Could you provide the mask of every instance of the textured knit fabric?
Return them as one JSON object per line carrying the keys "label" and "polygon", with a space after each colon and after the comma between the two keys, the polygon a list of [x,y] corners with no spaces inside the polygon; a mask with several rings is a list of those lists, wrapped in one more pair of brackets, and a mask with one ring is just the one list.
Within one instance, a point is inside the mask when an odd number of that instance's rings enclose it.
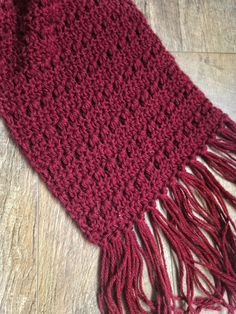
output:
{"label": "textured knit fabric", "polygon": [[[33,168],[37,171],[52,193],[58,198],[89,240],[101,247],[101,275],[98,302],[102,313],[121,313],[126,309],[128,313],[193,313],[223,305],[232,314],[235,308],[236,288],[235,265],[235,226],[227,211],[225,204],[226,200],[235,206],[236,199],[223,188],[204,164],[195,158],[200,155],[209,166],[230,181],[235,182],[236,178],[235,160],[232,153],[236,151],[236,127],[234,122],[219,109],[215,107],[180,68],[147,23],[143,15],[130,0],[47,0],[15,1],[5,0],[0,2],[0,112],[12,136]],[[164,259],[160,231],[165,234],[179,262],[178,291],[174,294]],[[144,261],[147,265],[151,284],[156,294],[148,298],[142,290],[141,274]],[[209,281],[199,269],[200,264],[211,273],[213,280]],[[200,204],[193,194],[194,189],[205,199],[205,204]],[[194,297],[195,285],[205,293],[205,297]],[[151,232],[144,218],[145,211],[153,224]],[[166,214],[161,213],[156,207],[156,200],[160,200]],[[217,154],[208,150],[209,145],[222,154]],[[201,285],[201,280],[208,283],[208,288]],[[135,236],[134,227],[139,235],[139,242]],[[211,241],[206,238],[204,231],[210,235]],[[192,169],[191,173],[186,170],[186,164]],[[226,291],[228,300],[223,296]]]}

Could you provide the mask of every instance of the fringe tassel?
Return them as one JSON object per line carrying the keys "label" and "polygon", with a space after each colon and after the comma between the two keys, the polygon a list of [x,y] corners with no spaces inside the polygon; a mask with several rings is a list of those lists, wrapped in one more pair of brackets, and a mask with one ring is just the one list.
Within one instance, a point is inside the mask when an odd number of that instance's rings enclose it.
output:
{"label": "fringe tassel", "polygon": [[104,248],[103,246],[101,265],[101,273],[100,292],[98,298],[98,303],[102,314],[109,313],[119,314],[123,312],[123,308],[127,308],[130,313],[150,313],[142,308],[140,301],[142,301],[148,305],[152,309],[154,309],[153,303],[146,296],[142,287],[142,276],[140,276],[143,272],[143,266],[142,249],[139,245],[132,230],[128,230],[114,241],[109,243]]}
{"label": "fringe tassel", "polygon": [[[232,314],[236,312],[236,226],[227,209],[227,202],[236,210],[236,198],[223,187],[209,168],[218,173],[225,179],[231,182],[236,182],[236,158],[232,155],[236,153],[236,125],[230,119],[226,119],[225,123],[219,131],[218,136],[208,141],[208,145],[213,151],[204,150],[200,155],[207,165],[195,159],[187,163],[192,172],[185,170],[180,171],[176,179],[172,181],[169,192],[161,195],[159,199],[162,209],[166,214],[156,208],[148,208],[147,213],[151,226],[146,223],[144,217],[134,222],[134,227],[119,233],[114,240],[107,240],[102,247],[101,258],[100,288],[98,295],[99,308],[103,314],[139,313],[143,314],[152,313],[158,314],[181,313],[200,313],[202,309],[219,310],[224,307]],[[177,265],[177,292],[174,292],[166,265],[161,235],[165,236],[168,241]],[[153,294],[149,298],[144,291],[142,281],[144,262],[147,269]],[[202,292],[196,296],[196,291]]]}

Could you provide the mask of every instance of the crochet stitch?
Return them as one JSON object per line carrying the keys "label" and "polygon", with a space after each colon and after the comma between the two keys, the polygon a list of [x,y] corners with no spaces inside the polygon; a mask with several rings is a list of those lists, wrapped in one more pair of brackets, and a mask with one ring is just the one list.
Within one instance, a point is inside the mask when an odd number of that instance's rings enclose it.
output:
{"label": "crochet stitch", "polygon": [[[0,2],[0,112],[14,140],[55,197],[57,197],[88,239],[101,247],[100,285],[98,293],[98,303],[101,313],[184,313],[198,313],[203,309],[217,309],[224,305],[231,314],[236,308],[236,248],[235,225],[227,210],[227,202],[236,208],[236,198],[223,187],[209,168],[231,182],[236,182],[236,124],[210,101],[181,69],[131,0],[26,0],[18,1],[6,0]],[[166,265],[161,234],[167,238],[177,261],[177,295],[173,291]],[[153,292],[149,298],[142,289],[142,276],[144,264],[146,264]],[[196,288],[202,292],[202,296],[195,296]],[[206,276],[203,269],[209,271],[210,277]],[[157,199],[160,203],[161,211],[156,204]]]}

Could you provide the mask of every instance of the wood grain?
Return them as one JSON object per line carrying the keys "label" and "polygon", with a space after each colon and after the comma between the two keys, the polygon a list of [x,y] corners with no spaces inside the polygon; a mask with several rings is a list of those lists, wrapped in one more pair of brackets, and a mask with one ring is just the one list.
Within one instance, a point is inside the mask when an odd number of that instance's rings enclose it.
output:
{"label": "wood grain", "polygon": [[227,0],[223,1],[219,0],[197,0],[193,1],[187,0],[179,0],[179,7],[181,31],[182,51],[209,52],[227,53],[232,52],[236,52],[236,8],[236,0]]}
{"label": "wood grain", "polygon": [[170,51],[201,52],[212,52],[223,53],[236,52],[236,0],[173,0],[169,1],[161,0],[135,0],[137,5],[146,16],[150,25],[154,31],[162,40],[165,45]]}
{"label": "wood grain", "polygon": [[27,314],[36,313],[37,275],[36,240],[37,236],[36,219],[37,193],[37,185],[38,183],[37,176],[27,164],[20,154],[19,151],[9,138],[5,128],[1,122],[0,129],[0,226],[0,314],[18,313]]}
{"label": "wood grain", "polygon": [[[10,139],[2,121],[0,127],[0,239],[1,243],[0,260],[0,314],[36,313],[53,314],[98,314],[96,295],[99,249],[84,239],[76,225],[73,223],[57,200],[48,192],[45,186],[31,169],[14,144]],[[236,45],[235,7],[236,2],[232,0],[221,1],[205,0],[172,0],[168,1],[160,0],[135,0],[137,4],[146,16],[152,28],[162,39],[167,48],[171,51],[182,68],[215,104],[236,120],[236,57],[235,53]],[[165,252],[170,273],[173,269],[169,249],[165,244]],[[148,281],[146,275],[144,279],[145,288],[148,292]],[[227,188],[235,193],[232,186],[228,184]]]}
{"label": "wood grain", "polygon": [[136,0],[135,2],[139,8],[145,15],[147,19],[149,24],[153,30],[162,40],[168,50],[173,51],[182,51],[182,39],[181,34],[180,13],[178,1],[152,0],[142,1],[144,0]]}
{"label": "wood grain", "polygon": [[76,225],[72,222],[58,202],[49,193],[44,185],[40,183],[39,192],[39,204],[38,208],[39,216],[39,223],[38,227],[39,237],[39,279],[38,294],[39,298],[38,313],[55,313],[60,314],[69,313],[84,314],[97,312],[96,296],[97,282],[97,273],[99,249],[95,246],[84,240]]}
{"label": "wood grain", "polygon": [[173,53],[174,56],[177,62],[193,81],[205,94],[215,105],[230,115],[232,119],[236,120],[236,108],[235,104],[236,100],[236,54],[221,54],[213,53],[215,54],[203,53]]}

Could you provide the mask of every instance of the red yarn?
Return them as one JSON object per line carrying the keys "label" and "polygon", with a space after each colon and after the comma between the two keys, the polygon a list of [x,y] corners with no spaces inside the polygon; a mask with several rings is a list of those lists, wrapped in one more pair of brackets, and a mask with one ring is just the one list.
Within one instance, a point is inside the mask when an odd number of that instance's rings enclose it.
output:
{"label": "red yarn", "polygon": [[[61,202],[89,240],[101,247],[100,286],[98,294],[98,303],[101,313],[198,313],[203,309],[219,309],[223,306],[232,314],[236,308],[236,226],[227,209],[227,202],[236,209],[236,198],[219,183],[214,172],[232,182],[236,182],[236,124],[210,101],[178,66],[174,59],[151,29],[144,17],[131,0],[27,0],[18,1],[6,0],[0,3],[0,112],[14,140],[19,146],[29,162],[52,192]],[[176,261],[176,271],[177,291],[174,291],[165,259],[163,237],[167,239]],[[146,264],[152,290],[151,297],[143,289],[142,276]],[[160,209],[155,205],[159,199]],[[201,296],[197,295],[197,290],[201,290]]]}

